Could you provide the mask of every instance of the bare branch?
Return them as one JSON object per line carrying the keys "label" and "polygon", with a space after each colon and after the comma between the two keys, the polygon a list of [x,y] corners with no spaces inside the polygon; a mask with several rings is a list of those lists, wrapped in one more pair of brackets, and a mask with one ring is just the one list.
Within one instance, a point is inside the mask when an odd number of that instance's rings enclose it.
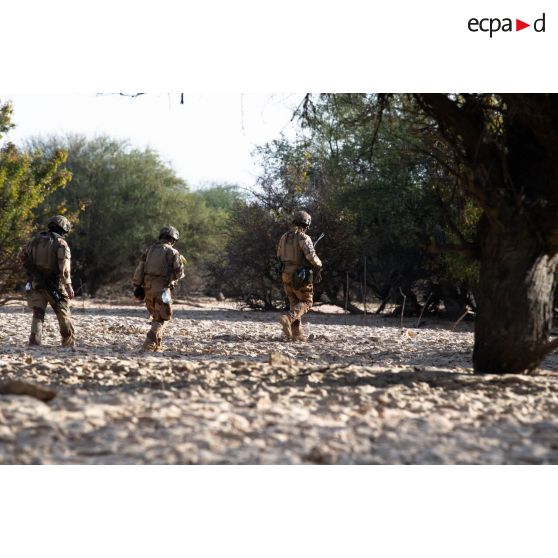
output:
{"label": "bare branch", "polygon": [[97,96],[108,96],[117,95],[125,97],[133,98],[137,98],[138,97],[147,94],[142,92],[137,92],[139,93],[97,93]]}
{"label": "bare branch", "polygon": [[421,94],[417,96],[418,103],[422,106],[426,113],[431,115],[440,125],[440,132],[453,146],[464,150],[471,163],[475,159],[479,149],[484,128],[481,118],[472,118],[471,110],[468,114],[446,95],[440,94]]}
{"label": "bare branch", "polygon": [[399,290],[400,292],[403,297],[403,302],[401,312],[400,323],[400,327],[402,331],[403,328],[403,321],[405,305],[407,296],[404,293],[400,287]]}

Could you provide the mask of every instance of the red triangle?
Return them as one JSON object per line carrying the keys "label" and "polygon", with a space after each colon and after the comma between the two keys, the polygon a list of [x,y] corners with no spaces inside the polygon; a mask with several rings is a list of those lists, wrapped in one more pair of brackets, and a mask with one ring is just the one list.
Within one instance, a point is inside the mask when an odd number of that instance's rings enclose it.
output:
{"label": "red triangle", "polygon": [[524,22],[518,19],[516,19],[516,31],[519,31],[526,28],[530,26],[530,24]]}

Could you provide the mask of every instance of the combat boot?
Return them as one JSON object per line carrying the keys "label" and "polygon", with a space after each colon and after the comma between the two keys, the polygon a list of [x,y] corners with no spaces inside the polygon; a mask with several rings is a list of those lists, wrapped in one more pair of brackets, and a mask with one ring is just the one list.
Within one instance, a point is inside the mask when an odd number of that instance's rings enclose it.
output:
{"label": "combat boot", "polygon": [[68,348],[75,349],[76,344],[74,334],[69,334],[71,335],[62,336],[61,346]]}
{"label": "combat boot", "polygon": [[142,347],[144,351],[157,352],[160,344],[160,337],[159,333],[161,328],[161,323],[156,321],[152,321],[150,330],[147,334],[144,342]]}
{"label": "combat boot", "polygon": [[283,333],[284,333],[286,337],[290,339],[292,336],[291,324],[291,320],[289,316],[287,315],[283,315],[280,319],[280,323],[282,327]]}
{"label": "combat boot", "polygon": [[302,326],[298,320],[292,324],[292,339],[295,341],[306,341],[306,337],[303,332]]}
{"label": "combat boot", "polygon": [[[29,346],[40,346],[42,343],[42,336],[44,320],[34,315],[32,320],[31,333],[29,339]],[[34,314],[37,314],[38,312],[34,310]],[[44,310],[43,315],[44,317]]]}
{"label": "combat boot", "polygon": [[156,352],[157,350],[157,344],[151,340],[150,339],[146,339],[142,346],[142,350],[145,351],[152,352]]}
{"label": "combat boot", "polygon": [[66,305],[61,305],[54,309],[58,321],[61,338],[61,343],[63,347],[70,348],[75,348],[75,333],[71,317],[70,312]]}
{"label": "combat boot", "polygon": [[155,338],[155,346],[156,344],[155,352],[161,352],[165,349],[162,344],[163,333],[166,327],[166,323],[164,322],[154,321],[152,325],[151,333]]}
{"label": "combat boot", "polygon": [[42,343],[40,338],[35,334],[33,333],[31,333],[29,339],[28,345],[31,346],[41,346]]}

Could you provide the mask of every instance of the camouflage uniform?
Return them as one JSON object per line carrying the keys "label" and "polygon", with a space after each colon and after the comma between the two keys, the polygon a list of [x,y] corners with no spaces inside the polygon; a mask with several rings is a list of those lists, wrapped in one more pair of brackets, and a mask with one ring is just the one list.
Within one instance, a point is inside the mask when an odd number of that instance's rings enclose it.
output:
{"label": "camouflage uniform", "polygon": [[293,287],[293,272],[303,266],[321,270],[322,262],[316,254],[312,241],[303,228],[294,224],[289,231],[282,236],[278,244],[277,255],[284,265],[282,276],[283,288],[289,300],[289,312],[280,319],[285,335],[296,340],[304,340],[301,321],[302,316],[310,309],[313,303],[313,283],[302,284],[297,290]]}
{"label": "camouflage uniform", "polygon": [[[75,336],[69,303],[69,298],[74,296],[71,284],[71,253],[68,244],[61,235],[54,232],[49,231],[38,234],[29,241],[21,253],[21,259],[24,265],[32,265],[38,270],[40,274],[32,274],[31,284],[32,288],[27,294],[27,303],[33,310],[33,317],[29,345],[41,345],[45,313],[48,303],[52,307],[58,320],[63,346],[70,347],[75,347]],[[62,300],[56,301],[42,281],[41,276],[49,277],[62,295]]]}
{"label": "camouflage uniform", "polygon": [[162,350],[162,337],[166,324],[172,317],[172,304],[163,302],[162,295],[164,289],[171,286],[184,276],[183,259],[178,251],[171,244],[168,240],[160,239],[148,249],[143,254],[133,276],[133,283],[136,288],[143,286],[145,293],[145,300],[146,306],[152,318],[151,328],[142,347],[147,350],[155,351]]}

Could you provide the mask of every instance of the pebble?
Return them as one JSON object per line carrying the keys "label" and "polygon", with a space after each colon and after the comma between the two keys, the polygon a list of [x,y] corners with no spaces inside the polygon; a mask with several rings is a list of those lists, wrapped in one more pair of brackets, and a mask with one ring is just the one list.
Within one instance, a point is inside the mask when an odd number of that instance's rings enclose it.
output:
{"label": "pebble", "polygon": [[404,324],[403,336],[398,318],[348,316],[311,311],[304,323],[310,342],[301,343],[284,341],[275,313],[239,312],[232,303],[220,301],[202,306],[175,305],[175,318],[166,331],[166,352],[147,355],[139,350],[149,326],[144,307],[88,302],[73,309],[79,346],[75,353],[60,350],[55,316],[48,310],[45,345],[31,349],[26,346],[31,316],[16,306],[0,307],[0,381],[21,380],[55,389],[58,395],[46,404],[26,396],[0,394],[0,463],[142,464],[283,463],[358,464],[441,463],[558,463],[558,356],[550,355],[539,374],[530,376],[474,376],[471,365],[473,338],[472,325],[464,322],[452,333],[451,323],[433,320],[419,330],[413,329],[414,319]]}

